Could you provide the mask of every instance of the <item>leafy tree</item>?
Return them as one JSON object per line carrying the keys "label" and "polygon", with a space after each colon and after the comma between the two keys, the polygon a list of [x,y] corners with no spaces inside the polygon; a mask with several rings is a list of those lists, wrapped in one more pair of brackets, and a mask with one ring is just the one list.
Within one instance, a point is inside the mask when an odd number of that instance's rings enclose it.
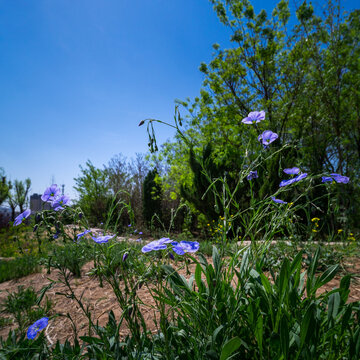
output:
{"label": "leafy tree", "polygon": [[88,159],[85,169],[80,165],[81,175],[74,179],[76,184],[75,189],[79,194],[78,206],[80,206],[91,223],[97,224],[105,221],[111,194],[108,182],[108,176],[107,171],[97,168]]}
{"label": "leafy tree", "polygon": [[11,182],[7,182],[4,170],[3,168],[0,168],[0,206],[8,197],[9,191],[11,186]]}
{"label": "leafy tree", "polygon": [[150,226],[152,218],[153,218],[154,214],[158,215],[161,220],[162,216],[161,204],[162,196],[162,188],[161,179],[158,174],[157,168],[152,169],[154,170],[149,171],[144,180],[143,191],[143,213],[144,219],[147,225]]}
{"label": "leafy tree", "polygon": [[31,185],[31,181],[28,177],[23,183],[23,181],[15,180],[13,186],[14,195],[14,199],[15,203],[19,206],[20,210],[20,214],[21,213],[25,210],[25,208],[28,204],[28,196],[30,189]]}
{"label": "leafy tree", "polygon": [[[350,176],[353,182],[347,189],[335,195],[344,209],[352,209],[345,214],[352,217],[354,223],[360,212],[358,206],[347,206],[352,199],[359,198],[359,186],[356,181],[360,172],[360,67],[360,11],[356,10],[348,14],[342,13],[339,2],[328,1],[323,14],[305,0],[291,15],[288,2],[283,0],[278,3],[269,17],[265,9],[257,13],[249,0],[210,0],[221,22],[232,31],[233,48],[222,50],[218,44],[214,45],[214,58],[209,64],[201,63],[200,70],[205,77],[200,95],[193,100],[178,101],[189,113],[183,121],[185,125],[184,133],[192,144],[194,156],[188,157],[189,145],[178,135],[173,143],[166,144],[162,153],[172,166],[170,174],[178,185],[191,189],[198,180],[192,175],[193,157],[201,164],[202,151],[208,143],[212,143],[214,164],[224,164],[236,174],[245,163],[238,158],[246,156],[251,163],[259,149],[258,136],[262,131],[270,129],[278,134],[280,138],[270,146],[277,149],[291,142],[293,150],[281,153],[262,169],[263,179],[267,179],[261,189],[260,196],[267,196],[277,190],[285,167],[298,166],[305,172],[316,174],[335,172]],[[254,110],[265,110],[267,118],[256,126],[243,124],[241,120]],[[323,194],[314,190],[312,196],[314,200]],[[326,210],[327,202],[321,201],[316,204]],[[210,202],[207,208],[213,208],[214,203]]]}

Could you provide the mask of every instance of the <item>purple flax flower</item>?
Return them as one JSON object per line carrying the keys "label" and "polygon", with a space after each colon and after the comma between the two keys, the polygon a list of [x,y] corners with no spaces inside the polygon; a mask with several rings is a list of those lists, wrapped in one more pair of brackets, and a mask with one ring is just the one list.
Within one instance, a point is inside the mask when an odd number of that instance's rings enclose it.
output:
{"label": "purple flax flower", "polygon": [[128,227],[131,227],[133,225],[129,224],[128,223]]}
{"label": "purple flax flower", "polygon": [[265,119],[265,111],[259,111],[261,112],[255,111],[251,112],[250,112],[247,117],[242,120],[242,123],[247,124],[252,124],[257,123]]}
{"label": "purple flax flower", "polygon": [[163,250],[167,248],[167,244],[172,242],[173,241],[168,238],[162,238],[158,240],[155,240],[147,244],[142,248],[142,252],[145,253],[149,252],[153,250]]}
{"label": "purple flax flower", "polygon": [[189,241],[181,241],[180,243],[174,242],[172,242],[173,250],[176,254],[181,255],[183,255],[188,252],[193,253],[197,251],[198,251],[200,246],[198,242],[194,241],[195,242]]}
{"label": "purple flax flower", "polygon": [[83,232],[78,234],[77,235],[77,240],[78,240],[82,237],[86,235],[88,233],[92,231],[88,229]]}
{"label": "purple flax flower", "polygon": [[295,182],[296,182],[295,178],[288,180],[282,180],[279,185],[279,187],[281,187],[289,185]]}
{"label": "purple flax flower", "polygon": [[275,203],[286,204],[288,203],[280,199],[276,199],[273,195],[271,198],[273,202],[274,200]]}
{"label": "purple flax flower", "polygon": [[45,190],[44,194],[41,197],[41,199],[45,202],[50,201],[54,201],[60,194],[60,188],[56,185],[58,184],[53,184]]}
{"label": "purple flax flower", "polygon": [[65,205],[67,205],[69,203],[70,199],[67,195],[63,195],[53,201],[52,203],[52,207],[53,207],[55,211],[63,210]]}
{"label": "purple flax flower", "polygon": [[37,333],[45,328],[48,324],[49,317],[44,317],[38,320],[28,328],[27,334],[27,338],[32,340],[33,339],[37,336]]}
{"label": "purple flax flower", "polygon": [[173,260],[175,259],[173,254],[171,252],[169,253],[169,257],[172,261]]}
{"label": "purple flax flower", "polygon": [[140,235],[142,235],[144,233],[140,231],[139,234]]}
{"label": "purple flax flower", "polygon": [[127,253],[129,252],[125,252],[122,258],[122,261],[125,262],[129,254]]}
{"label": "purple flax flower", "polygon": [[249,181],[253,179],[258,178],[258,175],[256,170],[254,171],[250,171],[249,175],[247,176],[247,180],[249,180]]}
{"label": "purple flax flower", "polygon": [[278,134],[275,133],[270,130],[265,130],[263,133],[258,136],[258,140],[263,143],[264,148],[267,148],[269,144],[276,140],[278,138]]}
{"label": "purple flax flower", "polygon": [[307,173],[303,173],[289,180],[282,180],[279,185],[279,187],[281,187],[286,186],[299,181],[307,177],[308,174]]}
{"label": "purple flax flower", "polygon": [[104,243],[109,242],[107,241],[115,236],[116,235],[109,236],[111,235],[106,235],[108,236],[104,236],[92,237],[92,239],[97,243]]}
{"label": "purple flax flower", "polygon": [[282,171],[285,173],[291,175],[295,175],[299,173],[300,171],[300,169],[296,167],[292,167],[294,168],[287,168]]}
{"label": "purple flax flower", "polygon": [[13,224],[13,226],[16,226],[22,223],[24,219],[28,218],[30,216],[31,212],[31,211],[32,210],[28,209],[26,210],[15,218],[15,220]]}
{"label": "purple flax flower", "polygon": [[339,174],[333,173],[331,173],[329,177],[322,177],[322,182],[329,182],[336,181],[338,183],[342,183],[347,184],[349,181],[350,180],[349,177],[343,176]]}

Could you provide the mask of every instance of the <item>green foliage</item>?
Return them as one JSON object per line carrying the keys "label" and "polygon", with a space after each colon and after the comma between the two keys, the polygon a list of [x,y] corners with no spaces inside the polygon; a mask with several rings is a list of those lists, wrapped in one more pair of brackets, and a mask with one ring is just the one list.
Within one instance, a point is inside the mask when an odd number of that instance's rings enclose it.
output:
{"label": "green foliage", "polygon": [[18,279],[33,273],[39,272],[41,269],[39,263],[40,258],[37,256],[31,255],[26,255],[16,258],[12,260],[0,260],[0,283],[6,281],[14,279]]}
{"label": "green foliage", "polygon": [[109,188],[106,170],[102,170],[96,167],[89,161],[87,161],[85,169],[80,165],[81,174],[79,177],[74,179],[76,184],[75,189],[79,194],[78,204],[91,223],[98,224],[105,221],[105,215],[107,212],[108,206],[110,199],[110,190]]}
{"label": "green foliage", "polygon": [[0,167],[0,206],[8,197],[9,191],[11,186],[11,182],[7,182],[5,174],[4,169]]}
{"label": "green foliage", "polygon": [[22,332],[30,325],[37,320],[49,314],[52,304],[46,297],[44,305],[40,305],[40,301],[42,300],[31,286],[25,290],[23,286],[18,286],[17,292],[9,293],[7,298],[2,305],[2,312],[12,315],[18,326],[18,331]]}
{"label": "green foliage", "polygon": [[161,201],[162,197],[162,186],[161,179],[156,168],[152,169],[154,170],[149,171],[144,180],[143,189],[143,214],[146,224],[150,227],[152,219],[155,214],[161,219],[162,217]]}
{"label": "green foliage", "polygon": [[[200,163],[207,145],[212,143],[212,161],[216,164],[225,164],[235,173],[239,173],[247,163],[238,160],[245,156],[251,163],[257,155],[260,146],[256,137],[264,130],[270,129],[280,136],[270,147],[274,149],[291,144],[290,150],[283,152],[259,169],[259,179],[261,186],[258,195],[260,199],[275,192],[284,176],[282,168],[297,166],[309,174],[338,173],[351,177],[351,184],[344,189],[337,188],[332,194],[336,207],[341,213],[334,212],[334,208],[323,196],[323,189],[315,188],[309,196],[315,205],[334,215],[328,217],[321,232],[329,234],[340,225],[341,218],[347,217],[349,227],[357,226],[357,219],[360,213],[359,203],[360,189],[357,180],[360,170],[360,140],[358,112],[360,103],[359,99],[360,11],[355,10],[348,14],[342,12],[337,2],[328,1],[323,12],[305,1],[292,15],[287,1],[280,1],[269,16],[264,10],[257,12],[248,0],[210,0],[219,18],[231,31],[233,47],[229,49],[222,49],[216,44],[212,61],[208,64],[202,64],[200,68],[205,77],[200,95],[192,102],[188,99],[179,103],[189,115],[182,119],[186,129],[162,149],[162,155],[171,166],[169,173],[169,181],[177,184],[177,188],[198,189],[199,178],[191,175],[194,171],[194,158]],[[240,122],[249,112],[256,110],[265,110],[267,119],[256,125],[245,125]],[[193,201],[204,202],[202,190]],[[194,153],[189,159],[188,154],[190,146]],[[189,197],[189,192],[183,192],[183,196]],[[288,22],[291,14],[293,21]]]}

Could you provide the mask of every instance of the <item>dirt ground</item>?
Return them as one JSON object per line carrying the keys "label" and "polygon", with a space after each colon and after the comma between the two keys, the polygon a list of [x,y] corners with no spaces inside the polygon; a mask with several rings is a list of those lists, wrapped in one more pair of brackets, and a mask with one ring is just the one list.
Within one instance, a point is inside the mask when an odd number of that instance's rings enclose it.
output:
{"label": "dirt ground", "polygon": [[[120,319],[121,311],[110,285],[104,283],[102,288],[99,285],[99,281],[93,277],[86,274],[92,269],[92,263],[88,263],[83,267],[81,278],[72,278],[71,283],[76,295],[79,296],[83,293],[83,303],[88,304],[95,322],[99,320],[99,325],[106,325],[108,318],[108,312],[113,309],[116,319]],[[88,326],[88,322],[82,311],[74,300],[64,297],[66,296],[55,294],[58,292],[65,292],[65,286],[58,283],[47,292],[47,296],[54,304],[51,315],[59,313],[66,315],[68,312],[78,327],[78,334],[81,336],[87,334]],[[17,280],[8,281],[0,284],[0,304],[7,297],[8,293],[17,291],[18,286],[22,285],[26,288],[32,286],[37,292],[43,287],[50,283],[50,279],[57,280],[58,273],[55,269],[49,276],[45,270],[41,273],[33,274]],[[45,331],[48,341],[52,344],[58,340],[62,343],[68,338],[71,342],[73,338],[73,332],[70,320],[62,315],[51,319]],[[157,315],[154,309],[155,303],[147,287],[143,286],[137,293],[144,304],[140,306],[143,315],[149,330],[156,333],[157,329],[154,320]],[[360,300],[360,263],[358,258],[348,259],[343,265],[347,271],[356,275],[352,280],[349,302]],[[322,292],[331,290],[339,285],[341,276],[337,276],[333,280],[320,290]],[[0,337],[6,337],[10,328],[9,326],[0,329]],[[124,323],[120,331],[120,335],[124,336],[129,332]],[[189,268],[194,272],[194,266]]]}

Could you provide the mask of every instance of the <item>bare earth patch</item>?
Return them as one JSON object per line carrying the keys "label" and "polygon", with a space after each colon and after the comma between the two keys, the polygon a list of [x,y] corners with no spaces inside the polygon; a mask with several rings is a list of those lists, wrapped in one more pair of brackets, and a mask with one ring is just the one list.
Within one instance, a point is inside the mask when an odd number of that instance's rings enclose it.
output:
{"label": "bare earth patch", "polygon": [[[117,302],[114,294],[110,286],[104,282],[103,287],[100,287],[99,280],[87,274],[92,267],[91,261],[82,268],[82,278],[72,278],[71,283],[76,295],[79,296],[83,293],[83,303],[89,305],[94,320],[99,322],[99,325],[103,326],[107,323],[109,310],[113,311],[117,320],[121,315],[121,310]],[[75,300],[64,297],[66,296],[55,294],[58,292],[66,292],[65,286],[61,284],[57,284],[46,293],[48,297],[54,304],[53,310],[51,315],[59,313],[65,315],[69,313],[76,324],[78,329],[78,336],[87,335],[88,331],[88,322]],[[8,294],[7,292],[15,292],[20,284],[26,288],[31,286],[37,291],[50,283],[50,279],[57,280],[58,273],[55,269],[48,275],[44,269],[42,273],[33,274],[17,280],[8,281],[0,284],[0,303],[2,303]],[[71,342],[74,336],[71,322],[67,317],[59,316],[50,321],[45,333],[50,343],[55,343],[58,339],[62,344],[68,338]],[[137,293],[144,305],[139,305],[145,319],[148,330],[155,332],[158,330],[154,321],[157,315],[154,309],[155,303],[147,287],[143,286]],[[360,301],[360,264],[357,258],[348,259],[344,265],[347,271],[356,275],[352,280],[349,302]],[[321,292],[328,291],[339,286],[341,276],[337,276],[325,286],[320,289]],[[11,327],[0,328],[0,337],[6,338]],[[124,322],[120,330],[120,336],[125,337],[129,332]],[[189,269],[194,272],[195,268],[192,264]],[[12,324],[12,329],[16,326]]]}

